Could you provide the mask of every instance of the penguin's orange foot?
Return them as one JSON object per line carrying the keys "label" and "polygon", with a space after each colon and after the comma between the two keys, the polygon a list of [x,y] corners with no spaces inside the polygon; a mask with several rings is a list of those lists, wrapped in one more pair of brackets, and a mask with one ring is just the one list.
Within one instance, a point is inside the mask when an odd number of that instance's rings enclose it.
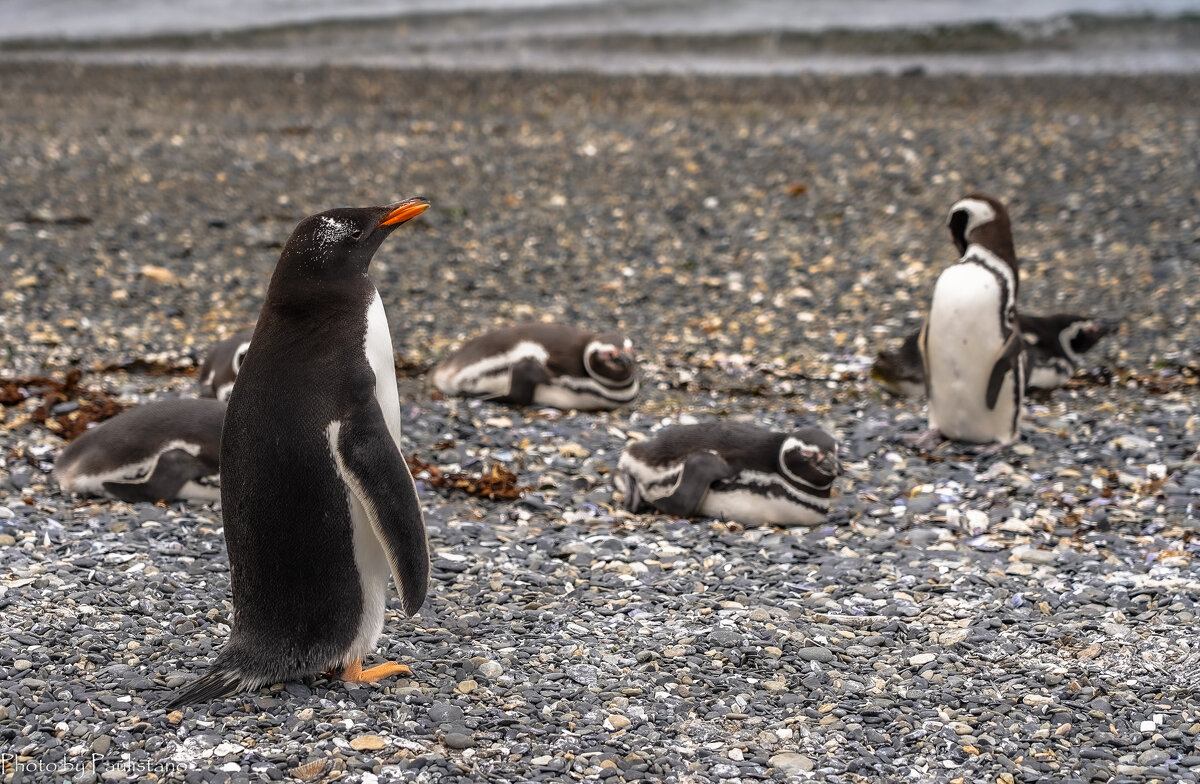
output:
{"label": "penguin's orange foot", "polygon": [[388,662],[362,670],[360,659],[343,669],[340,677],[343,681],[355,683],[374,683],[385,678],[395,675],[413,675],[411,669],[405,665],[392,662]]}

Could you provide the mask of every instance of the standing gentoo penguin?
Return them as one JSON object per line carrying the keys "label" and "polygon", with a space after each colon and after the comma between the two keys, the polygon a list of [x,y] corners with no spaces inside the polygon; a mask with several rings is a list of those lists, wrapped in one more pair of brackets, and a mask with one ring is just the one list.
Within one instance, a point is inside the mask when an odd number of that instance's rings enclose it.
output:
{"label": "standing gentoo penguin", "polygon": [[930,430],[924,440],[940,436],[959,441],[1006,444],[1017,438],[1025,385],[1024,342],[1017,324],[1018,268],[1007,211],[997,199],[983,194],[973,194],[952,205],[947,226],[962,258],[939,276],[919,343],[924,364]]}
{"label": "standing gentoo penguin", "polygon": [[[1019,329],[1024,340],[1027,365],[1026,391],[1055,389],[1067,383],[1082,362],[1082,356],[1116,328],[1112,323],[1080,315],[1063,313],[1044,316],[1018,314]],[[871,377],[888,391],[898,396],[917,396],[925,393],[924,369],[919,346],[920,329],[909,334],[897,350],[880,351],[872,367]]]}
{"label": "standing gentoo penguin", "polygon": [[433,380],[438,389],[448,396],[483,397],[517,405],[534,405],[583,410],[612,410],[636,398],[639,388],[631,341],[619,335],[593,333],[564,324],[528,323],[496,330],[471,339],[433,370]]}
{"label": "standing gentoo penguin", "polygon": [[628,444],[619,461],[614,481],[625,496],[625,508],[635,514],[647,505],[666,513],[682,517],[700,516],[733,520],[744,524],[813,525],[823,521],[829,510],[831,485],[841,471],[836,440],[820,428],[806,427],[790,433],[777,433],[751,424],[726,422],[666,427],[653,438]]}
{"label": "standing gentoo penguin", "polygon": [[172,399],[148,403],[120,414],[85,432],[69,444],[55,461],[54,474],[64,491],[86,495],[108,495],[128,502],[177,500],[214,501],[219,498],[219,454],[225,403],[209,399]]}
{"label": "standing gentoo penguin", "polygon": [[415,486],[399,448],[400,412],[390,333],[380,296],[367,276],[368,265],[381,243],[395,228],[428,209],[426,199],[412,199],[383,207],[335,209],[301,220],[284,247],[270,283],[264,305],[228,405],[221,450],[224,529],[231,570],[234,617],[230,638],[209,671],[176,694],[171,706],[207,700],[324,671],[351,682],[372,682],[409,669],[390,662],[363,671],[362,658],[373,650],[383,624],[389,571],[395,580],[405,613],[415,614],[425,599],[429,568],[425,528]]}
{"label": "standing gentoo penguin", "polygon": [[253,334],[253,328],[238,332],[233,336],[217,343],[211,350],[203,362],[200,371],[200,397],[213,397],[222,401],[227,401]]}

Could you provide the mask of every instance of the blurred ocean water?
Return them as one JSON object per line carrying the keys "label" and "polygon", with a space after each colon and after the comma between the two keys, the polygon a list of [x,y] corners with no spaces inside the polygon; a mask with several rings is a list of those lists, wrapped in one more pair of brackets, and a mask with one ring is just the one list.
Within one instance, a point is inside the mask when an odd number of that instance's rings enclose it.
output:
{"label": "blurred ocean water", "polygon": [[1002,4],[952,0],[431,0],[229,0],[0,0],[0,57],[69,57],[94,61],[232,62],[297,65],[329,62],[403,67],[564,69],[621,72],[787,73],[804,71],[1101,72],[1200,71],[1200,0],[1011,0]]}

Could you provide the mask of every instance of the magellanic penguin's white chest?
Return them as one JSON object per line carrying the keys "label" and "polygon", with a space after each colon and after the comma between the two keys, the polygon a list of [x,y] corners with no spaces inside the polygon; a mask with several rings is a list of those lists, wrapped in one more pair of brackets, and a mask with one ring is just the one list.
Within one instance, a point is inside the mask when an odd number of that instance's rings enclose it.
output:
{"label": "magellanic penguin's white chest", "polygon": [[[368,511],[351,488],[353,483],[346,481],[353,528],[353,542],[363,599],[362,613],[356,638],[347,653],[344,663],[349,663],[371,652],[382,629],[387,601],[387,585],[390,569],[386,553],[371,523]],[[375,375],[375,396],[396,447],[400,451],[401,416],[390,332],[380,295],[376,291],[367,313],[367,327],[363,345],[366,359]],[[331,447],[336,451],[337,428],[331,427]]]}
{"label": "magellanic penguin's white chest", "polygon": [[[930,426],[939,430],[945,436],[959,441],[1008,443],[1016,437],[1018,398],[1022,391],[1012,388],[1021,381],[1015,373],[1008,373],[1003,380],[995,408],[989,409],[986,404],[986,392],[994,364],[999,359],[1006,341],[1003,320],[1011,307],[1010,299],[1014,287],[1010,271],[1003,261],[993,256],[986,263],[961,262],[945,270],[937,281],[926,328],[926,364]],[[973,246],[967,254],[991,254]]]}
{"label": "magellanic penguin's white chest", "polygon": [[806,526],[819,524],[828,516],[830,500],[810,495],[793,486],[780,475],[744,470],[733,478],[716,482],[705,495],[697,511],[702,516],[735,521],[748,525]]}

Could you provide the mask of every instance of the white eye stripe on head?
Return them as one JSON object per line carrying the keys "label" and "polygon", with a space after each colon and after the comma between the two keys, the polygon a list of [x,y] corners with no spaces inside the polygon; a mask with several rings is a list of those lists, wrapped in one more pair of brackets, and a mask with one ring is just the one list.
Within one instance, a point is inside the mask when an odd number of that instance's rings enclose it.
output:
{"label": "white eye stripe on head", "polygon": [[968,220],[963,232],[964,237],[968,235],[975,229],[995,219],[996,215],[995,209],[989,204],[981,199],[961,199],[950,208],[950,216],[959,211],[965,211],[968,215]]}
{"label": "white eye stripe on head", "polygon": [[320,216],[322,225],[317,234],[317,239],[323,244],[331,244],[353,233],[354,227],[327,216]]}

